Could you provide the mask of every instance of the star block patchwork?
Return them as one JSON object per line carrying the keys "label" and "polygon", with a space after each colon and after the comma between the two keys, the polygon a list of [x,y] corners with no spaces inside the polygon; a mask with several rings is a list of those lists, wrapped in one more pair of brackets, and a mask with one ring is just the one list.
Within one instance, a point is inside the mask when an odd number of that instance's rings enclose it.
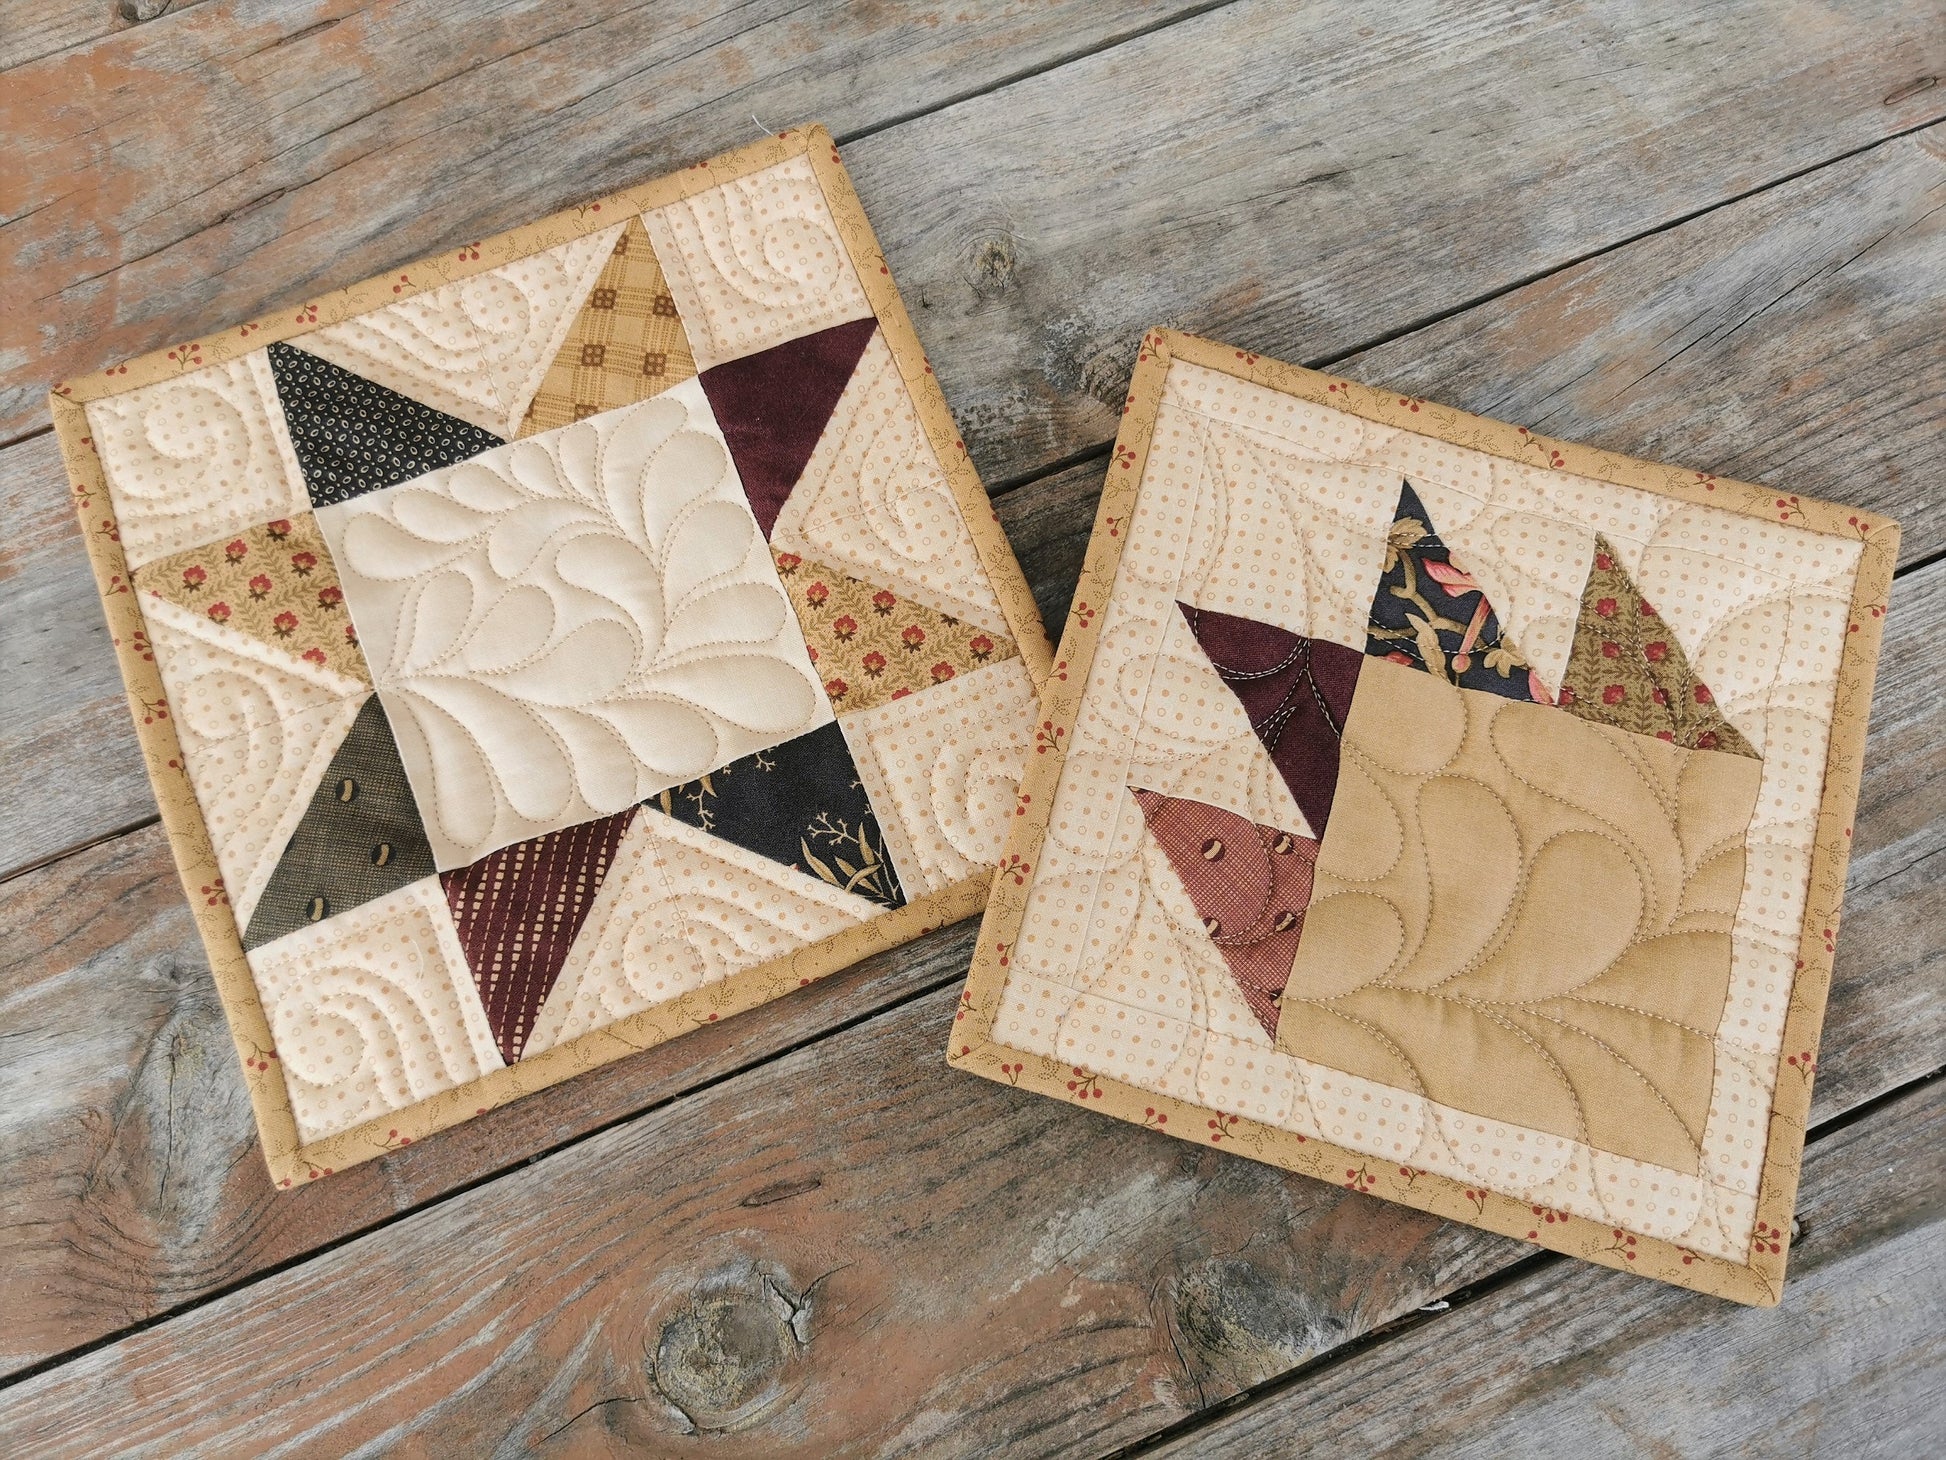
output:
{"label": "star block patchwork", "polygon": [[1010,816],[1049,656],[1039,620],[827,134],[793,132],[191,345],[61,386],[53,407],[165,822],[240,1052],[272,1174],[284,1187],[341,1169],[578,1072],[760,1004],[979,908]]}
{"label": "star block patchwork", "polygon": [[[1166,331],[1146,336],[1078,593],[1091,611],[1072,617],[1040,715],[948,1056],[963,1068],[1107,1113],[1609,1265],[1754,1304],[1777,1302],[1809,1093],[1804,1076],[1828,980],[1882,607],[1896,552],[1897,526],[1766,489],[1624,459]],[[1551,683],[1505,627],[1512,622],[1539,644]]]}

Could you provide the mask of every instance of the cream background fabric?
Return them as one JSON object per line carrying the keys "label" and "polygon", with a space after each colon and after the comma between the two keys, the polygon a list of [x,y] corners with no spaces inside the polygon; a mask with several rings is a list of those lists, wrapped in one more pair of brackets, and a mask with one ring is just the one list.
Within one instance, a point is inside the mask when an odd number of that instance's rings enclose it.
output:
{"label": "cream background fabric", "polygon": [[772,546],[843,569],[994,633],[1010,633],[1009,625],[982,566],[969,529],[917,417],[914,405],[882,334],[872,336],[796,486],[772,526]]}
{"label": "cream background fabric", "polygon": [[1035,695],[1021,659],[1015,658],[975,669],[926,690],[839,719],[862,783],[879,820],[893,864],[910,899],[942,889],[988,869],[998,860],[1028,751]]}
{"label": "cream background fabric", "polygon": [[887,909],[645,807],[636,813],[558,980],[538,1016],[525,1053],[529,1056],[816,942],[881,914]]}
{"label": "cream background fabric", "polygon": [[300,1137],[306,1144],[477,1078],[504,1065],[471,982],[437,877],[414,882],[384,897],[263,945],[247,955],[282,1067]]}
{"label": "cream background fabric", "polygon": [[786,597],[699,384],[694,379],[656,397],[497,449],[463,463],[319,512],[441,869],[469,864],[497,847],[611,813],[750,752],[812,730],[832,717]]}
{"label": "cream background fabric", "polygon": [[350,371],[507,439],[513,437],[530,402],[624,226],[620,224],[303,336],[300,347]]}
{"label": "cream background fabric", "polygon": [[698,370],[873,313],[809,161],[800,156],[641,215],[688,333]]}
{"label": "cream background fabric", "polygon": [[294,455],[265,353],[261,351],[86,404],[85,411],[115,512],[121,542],[130,570],[159,557],[220,540],[246,527],[308,511],[310,502]]}

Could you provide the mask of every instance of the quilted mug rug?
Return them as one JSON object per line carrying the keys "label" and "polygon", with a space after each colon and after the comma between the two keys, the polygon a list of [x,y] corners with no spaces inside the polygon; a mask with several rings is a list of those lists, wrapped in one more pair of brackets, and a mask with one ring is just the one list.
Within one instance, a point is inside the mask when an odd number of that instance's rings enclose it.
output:
{"label": "quilted mug rug", "polygon": [[1838,507],[1589,449],[1161,330],[1145,338],[1069,625],[1057,654],[949,1057],[968,1070],[1555,1249],[1753,1304],[1778,1300],[1897,526]]}
{"label": "quilted mug rug", "polygon": [[1013,805],[1048,653],[1035,608],[973,470],[829,136],[817,127],[780,137],[229,332],[58,386],[51,405],[158,799],[247,1075],[272,1176],[285,1186],[339,1169],[598,1064],[748,1008],[980,907]]}

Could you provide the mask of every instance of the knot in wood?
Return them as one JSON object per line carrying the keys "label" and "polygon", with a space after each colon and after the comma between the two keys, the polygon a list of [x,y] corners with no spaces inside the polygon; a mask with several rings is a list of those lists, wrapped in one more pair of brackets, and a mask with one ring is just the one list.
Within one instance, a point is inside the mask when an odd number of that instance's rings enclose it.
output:
{"label": "knot in wood", "polygon": [[705,1281],[662,1327],[650,1363],[650,1376],[658,1391],[699,1432],[724,1431],[745,1427],[762,1418],[786,1398],[785,1372],[809,1340],[809,1305],[781,1276],[754,1269]]}
{"label": "knot in wood", "polygon": [[969,249],[963,275],[977,297],[984,298],[994,297],[1013,287],[1017,261],[1016,242],[1010,234],[1002,231],[988,231],[975,236]]}

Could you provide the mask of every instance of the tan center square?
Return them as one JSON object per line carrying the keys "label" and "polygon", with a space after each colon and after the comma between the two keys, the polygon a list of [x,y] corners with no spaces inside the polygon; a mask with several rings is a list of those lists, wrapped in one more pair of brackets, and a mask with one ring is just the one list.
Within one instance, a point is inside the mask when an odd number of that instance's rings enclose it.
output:
{"label": "tan center square", "polygon": [[1695,1174],[1711,1100],[1715,1034],[1729,985],[1732,926],[1744,877],[1743,836],[1753,813],[1763,763],[1745,756],[1690,750],[1589,722],[1553,708],[1455,688],[1419,670],[1372,658],[1364,664],[1346,730],[1338,793],[1317,866],[1317,887],[1284,1001],[1277,1042],[1286,1052],[1484,1117],[1578,1139],[1604,1151]]}

